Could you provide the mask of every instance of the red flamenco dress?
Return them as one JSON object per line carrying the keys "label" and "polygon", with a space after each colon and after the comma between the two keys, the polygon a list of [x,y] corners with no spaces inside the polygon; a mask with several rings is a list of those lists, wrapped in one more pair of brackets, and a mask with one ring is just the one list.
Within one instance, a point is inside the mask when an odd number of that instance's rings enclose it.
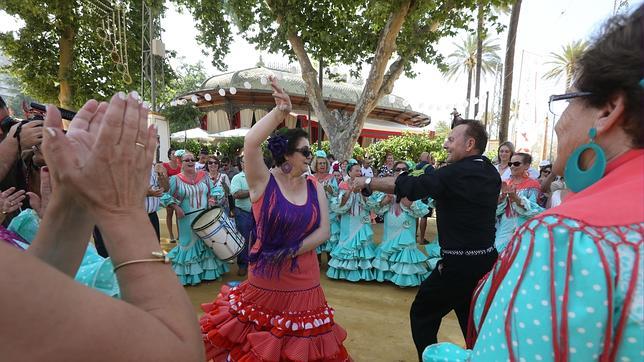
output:
{"label": "red flamenco dress", "polygon": [[208,360],[220,361],[352,361],[342,343],[346,338],[346,331],[334,321],[334,311],[328,305],[320,284],[320,274],[315,249],[293,258],[288,257],[301,246],[302,240],[320,226],[320,212],[315,181],[311,177],[307,181],[307,202],[303,205],[292,204],[285,198],[271,174],[264,196],[253,203],[253,213],[256,223],[251,239],[251,248],[248,280],[233,288],[223,286],[215,301],[201,306],[205,313],[200,320]]}

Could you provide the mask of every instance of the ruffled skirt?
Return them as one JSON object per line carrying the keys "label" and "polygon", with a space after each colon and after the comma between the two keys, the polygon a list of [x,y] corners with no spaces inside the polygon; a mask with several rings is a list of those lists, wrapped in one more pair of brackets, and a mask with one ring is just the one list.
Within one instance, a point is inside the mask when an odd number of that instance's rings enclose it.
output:
{"label": "ruffled skirt", "polygon": [[179,245],[172,249],[168,254],[173,269],[177,275],[182,285],[196,285],[205,280],[216,280],[229,270],[228,264],[217,258],[212,250],[205,245],[202,240],[196,240],[188,246]]}
{"label": "ruffled skirt", "polygon": [[373,233],[369,225],[365,224],[358,231],[350,240],[344,241],[335,246],[331,254],[332,259],[329,263],[329,267],[327,271],[327,277],[334,279],[342,279],[354,282],[362,280],[367,281],[375,280],[375,274],[373,269],[372,262],[375,256],[375,245],[372,239]]}
{"label": "ruffled skirt", "polygon": [[200,323],[208,359],[216,362],[229,360],[236,361],[266,361],[270,362],[287,361],[330,361],[335,362],[352,361],[342,343],[346,338],[346,331],[334,322],[333,311],[327,304],[322,289],[319,285],[310,289],[298,291],[279,291],[260,288],[245,282],[236,287],[223,286],[215,301],[201,306],[205,313],[201,318]]}
{"label": "ruffled skirt", "polygon": [[418,286],[429,274],[427,267],[427,258],[416,246],[416,240],[407,238],[407,240],[402,232],[398,237],[383,243],[376,249],[376,256],[372,264],[375,270],[376,280],[381,282],[386,281],[390,281],[401,287],[407,287]]}

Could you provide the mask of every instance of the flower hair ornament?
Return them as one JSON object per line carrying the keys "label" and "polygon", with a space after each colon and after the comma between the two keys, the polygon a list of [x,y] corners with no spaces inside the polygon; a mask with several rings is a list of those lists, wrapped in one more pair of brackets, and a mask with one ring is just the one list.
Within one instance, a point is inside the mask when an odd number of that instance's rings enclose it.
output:
{"label": "flower hair ornament", "polygon": [[283,158],[287,151],[288,147],[288,142],[287,138],[282,135],[278,134],[273,134],[268,140],[268,147],[273,157],[276,161]]}

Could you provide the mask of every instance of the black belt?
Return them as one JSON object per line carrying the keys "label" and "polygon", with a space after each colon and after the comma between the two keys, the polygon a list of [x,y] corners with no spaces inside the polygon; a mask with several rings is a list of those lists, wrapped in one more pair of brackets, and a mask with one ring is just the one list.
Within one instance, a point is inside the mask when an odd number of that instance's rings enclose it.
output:
{"label": "black belt", "polygon": [[441,255],[467,256],[475,256],[486,255],[496,251],[495,246],[493,245],[486,249],[470,250],[441,249]]}

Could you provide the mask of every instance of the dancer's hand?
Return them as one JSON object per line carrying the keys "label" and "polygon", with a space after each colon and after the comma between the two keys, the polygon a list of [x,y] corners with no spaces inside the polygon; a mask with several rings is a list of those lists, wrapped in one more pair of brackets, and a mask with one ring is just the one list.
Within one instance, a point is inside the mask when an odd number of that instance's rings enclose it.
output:
{"label": "dancer's hand", "polygon": [[128,96],[121,92],[111,98],[110,104],[98,104],[94,99],[87,102],[72,121],[67,135],[63,133],[60,113],[54,106],[48,106],[45,124],[45,138],[43,144],[45,158],[51,174],[54,190],[70,195],[79,200],[96,219],[127,216],[141,211],[149,181],[149,174],[156,147],[156,128],[147,125],[147,108],[139,103],[137,94],[133,93]]}
{"label": "dancer's hand", "polygon": [[291,111],[292,107],[291,101],[289,95],[285,92],[283,88],[279,86],[276,76],[269,76],[269,81],[271,82],[271,86],[273,90],[272,96],[274,97],[277,109],[284,113],[288,113]]}

